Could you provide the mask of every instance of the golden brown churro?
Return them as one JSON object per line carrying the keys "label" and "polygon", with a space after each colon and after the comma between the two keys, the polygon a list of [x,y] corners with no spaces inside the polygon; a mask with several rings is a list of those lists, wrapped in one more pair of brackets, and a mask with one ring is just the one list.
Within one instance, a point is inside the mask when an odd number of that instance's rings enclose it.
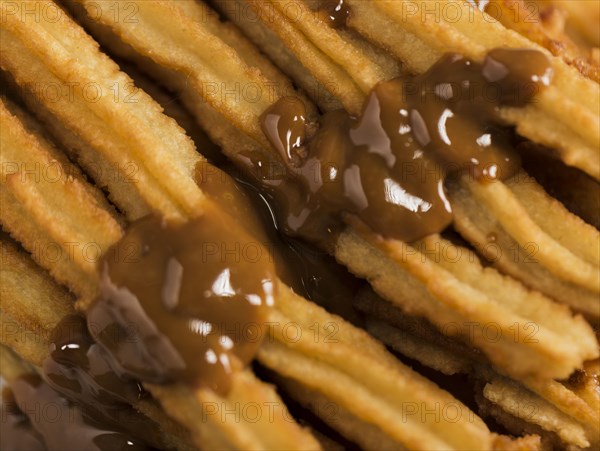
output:
{"label": "golden brown churro", "polygon": [[[64,221],[52,222],[55,226],[48,243],[69,245],[78,234],[78,242],[82,245],[93,243],[102,253],[121,236],[122,230],[118,221],[114,219],[109,211],[98,205],[94,212],[95,202],[90,193],[91,189],[82,179],[73,179],[69,182],[50,183],[47,179],[40,183],[31,177],[20,180],[20,174],[13,174],[5,179],[13,180],[3,192],[14,193],[29,187],[28,194],[32,191],[38,193],[35,204],[25,199],[32,199],[24,194],[22,201],[11,204],[31,215],[32,210],[52,215],[56,218],[54,210],[60,211],[65,217]],[[84,254],[75,254],[74,259],[66,250],[63,254],[64,266],[57,266],[45,259],[43,253],[38,259],[40,264],[54,269],[57,278],[67,283],[71,289],[82,296],[80,304],[82,308],[86,308],[92,298],[96,296],[97,287],[94,282],[97,278],[95,265],[99,254],[87,259]],[[3,127],[11,128],[12,134],[2,134],[3,157],[8,159],[11,154],[13,162],[28,161],[42,165],[49,163],[49,158],[42,153],[49,147],[27,131],[22,123],[5,108],[3,103],[2,115]],[[273,436],[258,438],[263,436],[246,430],[249,424],[237,424],[232,420],[229,425],[218,421],[216,427],[209,428],[208,423],[214,419],[198,424],[197,430],[203,430],[204,440],[210,443],[211,432],[204,432],[205,429],[214,431],[217,437],[220,429],[229,428],[224,437],[243,447],[242,443],[263,443],[267,448],[270,439],[277,439]],[[35,216],[27,223],[15,221],[11,223],[5,221],[17,216],[18,209],[13,216],[7,208],[3,208],[3,224],[28,247],[32,248],[36,241],[36,235],[28,231],[27,227],[38,227],[47,233],[50,224]],[[268,388],[252,377],[241,375],[240,385],[266,402],[277,400],[276,395]],[[295,423],[288,423],[279,415],[278,420],[283,424],[282,430],[288,430],[289,446],[312,447],[316,446],[314,440],[307,436],[308,445],[302,445],[302,433]],[[172,124],[177,131],[173,137],[164,139],[188,139],[166,116],[162,116],[159,109],[147,95],[145,101],[152,105],[151,109],[158,118],[158,123]],[[224,404],[230,400],[222,400],[205,389],[193,395],[201,400],[208,399],[212,402],[220,401]],[[149,185],[143,196],[152,196],[156,182],[141,178],[141,186]],[[161,204],[166,217],[172,210],[173,202],[169,200]],[[189,204],[194,199],[203,198],[196,184],[195,192],[191,198],[181,198]],[[88,108],[92,103],[80,98],[78,107]],[[160,389],[160,398],[169,398],[170,390]],[[190,141],[186,147],[192,151],[196,160],[201,158],[194,150]],[[56,161],[57,168],[66,175],[68,169]],[[277,401],[275,410],[281,409],[282,403]],[[73,107],[70,101],[59,106]],[[10,59],[3,53],[3,63]],[[222,437],[213,442],[223,444]],[[183,149],[177,148],[179,155],[183,154]],[[113,126],[120,123],[115,118]],[[63,26],[70,25],[63,19]],[[138,189],[137,185],[128,188]],[[70,182],[74,186],[65,186]],[[78,276],[85,271],[85,276]],[[114,63],[109,62],[109,68]]]}
{"label": "golden brown churro", "polygon": [[[53,1],[1,1],[0,64],[10,99],[0,99],[2,225],[54,280],[3,237],[1,324],[15,332],[1,339],[25,360],[43,366],[39,376],[8,353],[9,383],[17,400],[66,396],[68,409],[100,399],[101,408],[93,411],[118,429],[115,439],[137,431],[110,419],[117,404],[141,412],[164,427],[143,439],[159,447],[218,449],[317,449],[334,444],[323,424],[365,449],[536,449],[543,447],[593,448],[599,444],[597,375],[598,339],[591,326],[600,319],[600,233],[551,196],[521,169],[518,152],[532,145],[599,180],[599,95],[591,32],[577,5],[540,7],[535,25],[506,18],[507,2],[434,2],[434,13],[424,3],[405,1],[295,1],[265,0],[210,1],[222,18],[201,1],[63,1],[79,25]],[[312,241],[369,284],[353,302],[365,319],[366,332],[346,321],[361,321],[346,304],[344,319],[305,299],[306,286],[271,241],[285,240],[279,232]],[[470,374],[480,414],[494,418],[518,439],[497,434],[462,402],[398,360],[374,336],[396,351],[446,375]],[[177,97],[230,161],[226,165],[213,147],[202,153],[221,162],[228,174],[207,161],[187,135],[197,131],[184,112],[160,107],[171,100],[143,77],[150,76]],[[488,89],[494,82],[502,95],[490,102],[476,92],[456,102],[453,84]],[[307,426],[291,417],[276,387],[312,413]],[[256,248],[261,258],[234,258],[229,249]],[[91,382],[74,397],[63,380],[76,384],[80,376]],[[122,61],[125,72],[99,48],[88,32]],[[254,420],[238,409],[266,405]],[[46,335],[35,342],[21,340],[36,330]],[[489,18],[493,7],[506,14],[499,22]],[[95,377],[96,368],[108,368],[104,382]],[[75,336],[65,336],[65,325],[75,324]],[[267,231],[257,211],[267,209]],[[28,312],[29,297],[43,307]],[[453,21],[444,12],[450,7],[460,15]],[[524,13],[525,3],[516,1],[513,10]],[[72,300],[84,316],[72,316]],[[109,394],[103,402],[94,383]],[[3,283],[22,273],[23,282]],[[428,171],[436,180],[419,180]]]}
{"label": "golden brown churro", "polygon": [[[265,343],[259,351],[261,360],[276,370],[322,391],[355,415],[362,415],[364,421],[382,426],[388,434],[413,447],[448,447],[457,448],[477,446],[491,447],[491,436],[486,426],[463,405],[425,379],[413,373],[391,357],[380,345],[342,320],[312,306],[282,284],[279,288],[279,306],[269,313],[269,317],[296,324],[302,322],[302,330],[307,331],[315,318],[338,325],[341,337],[340,342],[327,346],[304,339],[299,342],[291,341],[277,328],[286,323],[273,322],[276,343]],[[180,385],[175,387],[146,384],[168,412],[189,428],[199,447],[278,448],[317,447],[315,440],[295,424],[265,419],[255,423],[228,421],[197,422],[197,414],[206,406],[219,402],[223,405],[263,401],[277,404],[276,413],[284,408],[274,393],[247,370],[235,373],[226,399],[206,388],[193,389]],[[196,216],[204,211],[217,212],[203,196],[191,175],[180,174],[183,190],[178,190],[171,184],[167,189],[155,171],[160,162],[167,163],[176,158],[186,157],[185,150],[192,148],[178,129],[174,128],[142,92],[140,102],[150,103],[148,110],[159,116],[148,125],[148,132],[161,135],[163,142],[184,143],[184,148],[163,147],[161,151],[154,153],[155,148],[144,149],[136,144],[136,139],[115,120],[125,113],[118,104],[109,120],[108,102],[98,101],[94,106],[82,96],[76,102],[78,110],[91,114],[105,114],[106,126],[114,127],[116,144],[125,149],[124,141],[134,139],[128,147],[131,157],[148,171],[147,177],[140,178],[133,188],[155,211],[175,221]],[[385,417],[400,418],[404,398],[427,404],[434,409],[436,402],[451,403],[459,409],[462,418],[451,422],[444,418],[440,423],[411,419],[407,423],[396,421],[397,429],[385,423]],[[18,63],[18,55],[6,52],[6,67],[21,88],[27,88],[28,70]],[[52,107],[64,126],[79,130],[62,111],[74,108],[67,100],[53,106],[42,97],[46,109]],[[89,65],[93,61],[102,66],[104,60],[100,57],[94,59],[95,47],[87,48],[87,60],[80,62],[78,76],[93,80]],[[57,32],[75,27],[64,17],[56,28],[47,23],[29,25],[32,30]],[[113,151],[100,147],[91,136],[79,133],[81,140],[108,159]],[[41,41],[32,42],[24,38],[26,29],[7,26],[11,31],[20,29],[20,44],[41,51],[46,44]],[[345,391],[326,375],[336,370],[347,385]],[[88,242],[104,236],[104,230],[89,229],[89,235],[81,236]],[[306,382],[303,361],[320,370]],[[385,384],[388,394],[392,393],[394,402],[384,401],[379,384]],[[78,35],[80,48],[92,42],[74,29]],[[371,402],[378,402],[384,410],[380,412],[367,408]],[[351,350],[356,355],[350,362],[341,359]],[[347,394],[360,391],[365,395],[355,400]],[[78,306],[89,311],[91,303],[84,300]],[[129,83],[123,74],[113,72],[112,76]],[[161,202],[151,202],[148,197],[156,193]],[[375,362],[369,355],[375,348],[379,357]],[[367,361],[373,367],[367,372],[361,371]],[[114,201],[129,216],[125,204]],[[70,261],[74,269],[82,265],[79,261]],[[176,169],[182,168],[182,162],[173,160]],[[73,215],[75,211],[66,207],[63,213]],[[40,70],[49,70],[38,59]],[[287,303],[294,305],[294,309],[286,310]],[[303,318],[303,311],[311,312],[310,316]],[[10,230],[17,230],[19,225],[11,225]],[[190,181],[197,187],[190,191]],[[49,197],[55,191],[49,186]],[[50,211],[52,205],[42,205]],[[108,183],[108,190],[116,189]],[[217,199],[223,204],[225,197]]]}
{"label": "golden brown churro", "polygon": [[495,417],[515,434],[532,433],[542,435],[545,441],[551,441],[556,445],[562,441],[576,446],[587,447],[598,442],[600,432],[598,425],[597,394],[591,397],[589,389],[594,383],[594,368],[580,375],[581,379],[577,385],[568,382],[546,381],[533,378],[523,379],[518,382],[502,376],[493,369],[482,355],[452,339],[448,333],[440,333],[427,321],[405,315],[370,290],[365,290],[357,299],[357,308],[369,315],[367,322],[367,330],[397,351],[445,374],[469,374],[482,384],[482,390],[478,395],[482,415]]}

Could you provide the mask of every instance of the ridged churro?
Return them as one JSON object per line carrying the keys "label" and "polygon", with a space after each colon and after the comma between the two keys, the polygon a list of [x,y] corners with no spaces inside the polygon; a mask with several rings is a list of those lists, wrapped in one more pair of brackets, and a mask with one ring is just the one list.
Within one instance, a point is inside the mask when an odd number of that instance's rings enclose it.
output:
{"label": "ridged churro", "polygon": [[[3,330],[2,345],[12,348],[9,367],[31,375],[9,377],[16,400],[64,396],[70,409],[100,401],[93,414],[118,428],[116,437],[137,431],[110,419],[120,404],[135,417],[139,411],[163,428],[143,439],[158,447],[214,449],[318,449],[332,446],[327,427],[364,449],[534,449],[552,447],[594,448],[599,442],[595,361],[600,356],[596,328],[600,314],[600,233],[589,221],[589,205],[579,209],[552,197],[548,177],[526,174],[530,147],[549,159],[553,154],[592,184],[598,184],[598,67],[592,47],[598,45],[578,3],[562,8],[552,2],[536,2],[535,25],[523,20],[524,2],[319,1],[240,0],[184,1],[2,1],[0,76],[7,87],[0,102],[2,227],[30,254],[35,263],[3,237]],[[321,282],[321,297],[336,291],[335,299],[317,304],[288,256],[308,261],[303,252],[329,254],[367,285],[357,296],[337,279]],[[470,374],[477,403],[465,404],[396,358],[383,345],[445,375]],[[277,389],[316,415],[307,422],[292,418]],[[253,421],[238,410],[249,405],[270,406]],[[17,412],[46,443],[52,446],[41,425]],[[173,94],[192,114],[167,107]],[[494,417],[506,430],[491,432],[487,417]],[[97,377],[94,368],[108,368],[105,380]],[[27,312],[28,298],[41,308]],[[68,387],[86,380],[77,394]],[[323,278],[340,270],[322,268]],[[46,335],[31,343],[32,332]],[[145,76],[167,89],[167,96]],[[30,369],[19,358],[43,368]]]}

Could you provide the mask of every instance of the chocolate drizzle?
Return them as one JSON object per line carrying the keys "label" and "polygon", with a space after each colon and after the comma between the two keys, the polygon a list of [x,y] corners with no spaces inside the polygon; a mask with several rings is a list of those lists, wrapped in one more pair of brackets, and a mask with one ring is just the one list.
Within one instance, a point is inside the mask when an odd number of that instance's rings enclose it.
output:
{"label": "chocolate drizzle", "polygon": [[168,224],[155,217],[146,217],[131,224],[123,238],[105,256],[102,262],[101,295],[88,311],[88,326],[93,337],[114,356],[118,372],[141,380],[157,383],[184,381],[194,386],[208,387],[224,395],[228,390],[232,373],[252,360],[261,342],[266,308],[274,303],[275,275],[271,255],[261,244],[258,220],[252,218],[248,207],[238,199],[237,188],[228,177],[227,182],[212,186],[200,183],[209,196],[220,194],[225,201],[220,207],[208,199],[202,215],[184,224]]}
{"label": "chocolate drizzle", "polygon": [[10,426],[16,427],[5,437],[3,424],[2,449],[17,449],[84,450],[131,451],[152,449],[145,442],[102,422],[98,422],[84,411],[61,396],[38,376],[33,374],[26,374],[12,381],[10,390],[3,389],[3,408],[9,409]]}
{"label": "chocolate drizzle", "polygon": [[[241,172],[229,161],[222,170],[207,162],[197,164],[197,180],[204,193],[239,220],[244,226],[246,230],[250,230],[257,241],[272,256],[277,276],[296,292],[324,307],[329,311],[340,315],[356,323],[360,321],[349,301],[363,282],[351,275],[346,268],[340,265],[326,252],[300,239],[283,234],[275,210],[275,206],[247,176]],[[254,245],[240,252],[248,259],[252,259]],[[290,146],[289,154],[302,153],[303,149]],[[236,175],[234,179],[229,174]]]}
{"label": "chocolate drizzle", "polygon": [[[259,239],[272,255],[278,277],[296,292],[322,306],[332,313],[340,315],[356,324],[361,324],[360,319],[352,307],[350,300],[364,282],[351,275],[345,267],[337,263],[334,258],[325,251],[301,239],[288,236],[284,234],[279,223],[275,205],[246,174],[241,173],[230,161],[224,168],[225,172],[207,163],[198,164],[200,185],[204,192],[220,204],[237,210],[236,216],[244,218],[244,224],[254,230],[264,230],[264,236]],[[227,191],[221,189],[215,192],[214,187],[222,184],[231,184],[231,189]],[[252,219],[259,219],[262,227],[253,225]],[[235,174],[235,185],[228,174]],[[250,211],[252,215],[245,214],[240,207]],[[232,205],[235,199],[240,208]]]}
{"label": "chocolate drizzle", "polygon": [[318,16],[332,27],[335,28],[341,28],[346,26],[348,18],[350,14],[350,9],[345,0],[324,0],[319,7],[317,11]]}
{"label": "chocolate drizzle", "polygon": [[88,332],[85,318],[79,315],[67,315],[54,329],[51,336],[50,355],[44,362],[44,373],[46,381],[58,391],[62,393],[70,399],[79,401],[88,405],[109,406],[134,403],[147,396],[140,384],[134,380],[121,378],[114,371],[111,365],[111,357],[103,348],[93,341]]}
{"label": "chocolate drizzle", "polygon": [[[552,72],[550,61],[545,55],[535,50],[495,49],[480,64],[456,54],[448,54],[421,76],[397,78],[377,85],[366,100],[360,117],[353,117],[342,111],[325,114],[315,137],[308,141],[299,123],[306,117],[301,100],[283,98],[262,114],[261,124],[265,135],[279,152],[287,171],[287,176],[271,179],[263,177],[259,182],[275,198],[285,231],[327,245],[342,226],[342,213],[350,213],[384,236],[412,241],[443,230],[452,220],[452,208],[445,196],[444,181],[446,177],[467,173],[480,182],[491,182],[511,176],[520,168],[520,161],[510,142],[511,130],[503,125],[498,113],[501,106],[520,107],[534,101],[536,93],[551,82]],[[275,166],[255,158],[247,160],[259,174],[258,166]]]}
{"label": "chocolate drizzle", "polygon": [[142,436],[154,443],[160,443],[161,439],[156,424],[133,407],[141,400],[149,396],[139,382],[128,377],[121,377],[113,370],[116,365],[111,356],[89,336],[85,318],[79,315],[68,315],[54,329],[51,337],[50,354],[43,364],[44,381],[71,402],[85,409],[86,414],[102,424],[111,425],[139,437]]}

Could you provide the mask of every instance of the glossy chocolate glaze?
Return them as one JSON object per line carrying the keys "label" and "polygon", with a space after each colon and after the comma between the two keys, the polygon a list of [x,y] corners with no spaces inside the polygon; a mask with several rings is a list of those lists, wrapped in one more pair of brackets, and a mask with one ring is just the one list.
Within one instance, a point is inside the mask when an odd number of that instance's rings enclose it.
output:
{"label": "glossy chocolate glaze", "polygon": [[350,14],[350,9],[345,0],[324,0],[319,7],[317,11],[318,16],[332,27],[335,28],[341,28],[346,26],[348,18]]}
{"label": "glossy chocolate glaze", "polygon": [[266,309],[274,303],[275,273],[271,255],[261,244],[260,222],[243,202],[239,201],[233,181],[227,177],[227,183],[200,184],[210,196],[221,195],[220,206],[208,199],[201,216],[184,224],[169,224],[155,217],[146,217],[130,224],[125,235],[102,259],[101,295],[86,314],[91,335],[113,355],[119,373],[144,381],[159,383],[183,381],[197,387],[208,387],[224,395],[229,390],[231,373],[252,360],[261,342]]}
{"label": "glossy chocolate glaze", "polygon": [[[72,450],[132,451],[152,449],[145,442],[102,422],[98,422],[93,416],[89,416],[86,411],[72,404],[58,393],[38,376],[34,374],[26,374],[11,382],[10,394],[4,392],[2,397],[7,396],[12,404],[13,413],[11,418],[18,419],[17,428],[10,437],[19,440],[17,449],[36,449],[63,450],[67,451]],[[3,449],[12,449],[4,446],[6,438],[2,437]],[[17,432],[24,435],[16,437]]]}
{"label": "glossy chocolate glaze", "polygon": [[139,382],[128,377],[119,376],[114,369],[117,365],[112,356],[93,340],[88,331],[86,321],[83,316],[73,314],[65,317],[53,330],[50,342],[50,354],[43,364],[43,375],[45,382],[68,400],[84,409],[87,415],[94,418],[97,423],[118,428],[138,437],[142,437],[153,443],[161,443],[160,431],[157,424],[136,410],[134,406],[141,400],[150,397]]}
{"label": "glossy chocolate glaze", "polygon": [[[536,93],[551,82],[552,72],[550,61],[543,53],[534,50],[494,49],[481,64],[455,54],[446,55],[423,75],[395,79],[378,84],[367,98],[361,116],[353,117],[341,110],[324,115],[315,137],[309,140],[300,124],[307,117],[299,99],[283,98],[262,114],[261,124],[265,134],[282,159],[287,171],[286,177],[262,177],[259,181],[275,198],[285,231],[326,245],[342,226],[342,213],[352,213],[374,230],[385,236],[410,241],[441,231],[452,222],[452,210],[443,190],[446,176],[467,173],[477,181],[488,182],[509,177],[520,167],[520,160],[509,142],[510,131],[501,122],[498,113],[500,106],[522,106],[534,101]],[[259,173],[257,166],[275,166],[256,157],[247,161]]]}
{"label": "glossy chocolate glaze", "polygon": [[[273,258],[277,275],[283,282],[305,298],[313,301],[330,311],[356,324],[361,324],[361,320],[352,307],[351,300],[364,281],[357,279],[343,266],[337,263],[329,253],[301,239],[288,236],[283,233],[273,200],[254,183],[250,177],[242,173],[231,163],[225,164],[224,171],[206,163],[198,166],[199,184],[205,193],[222,205],[227,205],[231,208],[232,200],[237,198],[238,211],[242,208],[252,211],[254,219],[259,219],[262,227],[257,227],[253,224],[248,225],[255,230],[264,230],[264,235],[260,239],[265,248],[270,252]],[[212,187],[220,183],[231,184],[231,190],[216,190]],[[235,175],[235,184],[232,184],[229,174]]]}

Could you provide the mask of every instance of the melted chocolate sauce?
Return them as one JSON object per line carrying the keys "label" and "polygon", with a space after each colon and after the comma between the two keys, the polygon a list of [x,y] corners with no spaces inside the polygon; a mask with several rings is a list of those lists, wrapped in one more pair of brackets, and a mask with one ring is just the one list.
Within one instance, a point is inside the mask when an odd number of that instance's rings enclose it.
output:
{"label": "melted chocolate sauce", "polygon": [[10,406],[9,420],[15,428],[6,438],[3,424],[2,449],[17,449],[82,450],[101,450],[112,451],[116,450],[129,451],[152,449],[146,443],[119,430],[97,422],[80,409],[61,396],[38,376],[33,374],[26,374],[11,382],[10,391],[3,389],[3,408],[6,401]]}
{"label": "melted chocolate sauce", "polygon": [[324,0],[317,11],[318,16],[332,27],[335,28],[341,28],[346,26],[348,18],[350,14],[350,9],[345,0]]}
{"label": "melted chocolate sauce", "polygon": [[203,189],[214,196],[217,191],[226,200],[219,208],[209,200],[201,216],[182,225],[168,224],[154,217],[146,217],[131,224],[123,238],[102,259],[101,295],[88,312],[88,326],[93,337],[113,355],[119,373],[144,381],[159,383],[181,380],[196,386],[208,387],[224,395],[228,391],[232,372],[251,361],[261,343],[266,307],[273,305],[275,273],[270,253],[261,245],[259,222],[246,205],[238,200],[237,187],[231,182],[215,185],[201,184]]}
{"label": "melted chocolate sauce", "polygon": [[143,389],[140,383],[130,378],[118,376],[114,369],[116,365],[110,354],[94,342],[88,331],[85,318],[79,315],[69,315],[62,320],[52,332],[49,357],[43,363],[43,378],[52,388],[85,411],[86,415],[92,417],[99,423],[115,427],[139,437],[144,437],[153,443],[160,443],[161,439],[158,427],[154,422],[136,410],[133,406],[140,400],[149,396]]}
{"label": "melted chocolate sauce", "polygon": [[89,336],[85,318],[79,315],[68,315],[54,329],[51,336],[50,355],[44,362],[44,375],[47,382],[54,388],[69,398],[90,405],[101,405],[111,406],[117,404],[129,404],[134,403],[147,396],[140,384],[133,380],[120,378],[111,367],[111,356]]}
{"label": "melted chocolate sauce", "polygon": [[[300,239],[287,236],[282,233],[272,200],[260,192],[259,186],[253,183],[230,162],[221,170],[207,163],[199,164],[197,169],[199,185],[207,195],[220,204],[228,207],[228,211],[237,211],[236,216],[247,218],[243,223],[252,230],[265,230],[260,242],[272,253],[277,275],[283,282],[305,298],[311,300],[325,308],[330,312],[341,316],[355,324],[361,324],[361,320],[352,307],[351,300],[363,282],[352,275],[328,253]],[[221,184],[229,185],[229,189],[214,189]],[[252,218],[260,220],[260,225],[250,222]],[[235,184],[228,174],[235,175]]]}
{"label": "melted chocolate sauce", "polygon": [[[361,117],[353,117],[341,110],[326,114],[315,137],[308,141],[300,124],[306,116],[302,102],[297,99],[282,98],[263,114],[261,120],[263,131],[283,160],[287,174],[271,178],[262,176],[259,182],[275,198],[285,232],[328,245],[343,226],[342,213],[354,214],[374,230],[385,236],[412,241],[443,230],[452,220],[452,210],[444,192],[444,180],[448,175],[467,173],[483,183],[510,177],[520,166],[520,160],[509,142],[510,130],[502,125],[498,112],[500,106],[522,106],[533,101],[536,93],[551,82],[552,72],[550,61],[544,54],[534,50],[494,49],[481,65],[454,53],[447,55],[422,75],[396,79],[378,84],[366,100]],[[255,174],[265,174],[260,168],[277,166],[254,156],[245,162]]]}

